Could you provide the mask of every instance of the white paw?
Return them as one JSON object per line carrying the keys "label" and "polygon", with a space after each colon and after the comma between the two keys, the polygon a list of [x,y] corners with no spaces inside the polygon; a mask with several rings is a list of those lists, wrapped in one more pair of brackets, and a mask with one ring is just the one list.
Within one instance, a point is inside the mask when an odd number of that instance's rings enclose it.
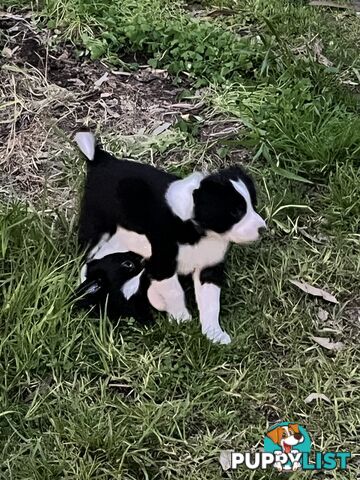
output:
{"label": "white paw", "polygon": [[225,345],[231,343],[231,337],[224,331],[220,329],[209,329],[204,331],[203,330],[203,334],[210,340],[214,343],[219,343]]}
{"label": "white paw", "polygon": [[293,468],[293,471],[296,471],[301,468],[301,464],[298,462],[294,462],[293,466],[292,470]]}
{"label": "white paw", "polygon": [[185,309],[178,312],[170,312],[170,319],[176,320],[178,324],[189,321],[192,318],[190,314],[186,308]]}

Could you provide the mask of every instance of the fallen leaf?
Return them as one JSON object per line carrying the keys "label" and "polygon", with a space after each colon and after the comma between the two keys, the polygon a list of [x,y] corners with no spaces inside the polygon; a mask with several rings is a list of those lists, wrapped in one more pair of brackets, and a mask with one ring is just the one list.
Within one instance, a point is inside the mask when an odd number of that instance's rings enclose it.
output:
{"label": "fallen leaf", "polygon": [[154,68],[150,68],[151,73],[155,74],[156,75],[161,75],[166,74],[166,75],[168,74],[167,70]]}
{"label": "fallen leaf", "polygon": [[10,48],[6,47],[4,47],[2,51],[2,56],[6,58],[11,58],[13,54],[13,52]]}
{"label": "fallen leaf", "polygon": [[109,76],[108,72],[105,72],[99,79],[94,82],[94,84],[96,87],[100,87],[102,84],[108,80],[108,76]]}
{"label": "fallen leaf", "polygon": [[302,282],[295,280],[290,280],[290,282],[299,288],[306,293],[310,294],[310,295],[322,297],[325,300],[329,302],[337,304],[339,303],[335,297],[329,293],[323,290],[316,287],[314,287],[304,282]]}
{"label": "fallen leaf", "polygon": [[164,123],[160,125],[152,131],[153,135],[159,135],[168,129],[173,124],[170,122],[164,122]]}
{"label": "fallen leaf", "polygon": [[308,233],[304,228],[298,228],[299,232],[306,238],[318,244],[322,244],[326,242],[329,239],[324,235],[320,234],[316,236],[313,236]]}
{"label": "fallen leaf", "polygon": [[319,308],[317,313],[318,319],[322,321],[326,321],[328,319],[329,315],[329,313],[325,310],[321,308]]}
{"label": "fallen leaf", "polygon": [[224,8],[220,9],[216,9],[212,11],[207,13],[207,16],[211,18],[211,17],[226,16],[231,16],[235,14],[235,11],[228,8]]}
{"label": "fallen leaf", "polygon": [[333,66],[333,63],[322,54],[323,46],[323,45],[320,39],[316,39],[314,43],[313,44],[313,48],[316,60],[321,64],[326,66],[328,67]]}
{"label": "fallen leaf", "polygon": [[70,82],[74,84],[74,85],[81,86],[85,86],[85,83],[81,80],[78,78],[70,78],[69,81]]}
{"label": "fallen leaf", "polygon": [[329,350],[338,351],[342,350],[344,348],[344,344],[341,342],[332,342],[329,338],[321,337],[312,337],[313,340],[321,346]]}
{"label": "fallen leaf", "polygon": [[211,11],[205,10],[196,10],[191,12],[193,16],[202,18],[205,20],[212,18],[215,18],[219,16],[230,16],[235,14],[235,11],[228,8],[218,8]]}
{"label": "fallen leaf", "polygon": [[231,469],[231,457],[232,451],[230,450],[222,450],[220,453],[219,461],[223,470],[226,471],[230,469]]}
{"label": "fallen leaf", "polygon": [[205,104],[205,102],[201,101],[195,104],[187,103],[183,102],[170,105],[171,108],[181,109],[182,110],[189,111],[200,110]]}
{"label": "fallen leaf", "polygon": [[315,400],[323,400],[327,402],[331,403],[331,401],[325,394],[319,393],[312,393],[304,400],[307,405]]}
{"label": "fallen leaf", "polygon": [[65,50],[57,59],[59,61],[63,61],[68,59],[69,58],[69,54],[68,51]]}
{"label": "fallen leaf", "polygon": [[110,108],[107,108],[106,110],[108,115],[111,117],[116,118],[120,118],[120,114]]}
{"label": "fallen leaf", "polygon": [[29,16],[27,14],[26,16],[14,15],[8,12],[2,11],[0,11],[0,18],[3,18],[15,20],[22,20],[25,18],[29,18]]}
{"label": "fallen leaf", "polygon": [[115,75],[130,76],[132,75],[132,73],[124,71],[118,71],[112,70],[112,72],[111,73]]}
{"label": "fallen leaf", "polygon": [[315,6],[321,6],[334,8],[345,9],[355,9],[357,12],[360,8],[359,2],[353,0],[352,2],[344,3],[340,3],[329,0],[311,0],[308,5]]}
{"label": "fallen leaf", "polygon": [[352,86],[356,86],[360,84],[358,82],[354,82],[350,80],[345,80],[340,82],[343,84],[350,85]]}

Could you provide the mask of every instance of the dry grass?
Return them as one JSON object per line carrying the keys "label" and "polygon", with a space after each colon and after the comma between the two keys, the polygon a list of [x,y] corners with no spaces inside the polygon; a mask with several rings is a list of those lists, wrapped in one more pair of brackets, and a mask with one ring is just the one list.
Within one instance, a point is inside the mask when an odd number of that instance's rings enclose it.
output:
{"label": "dry grass", "polygon": [[[72,46],[63,46],[49,51],[47,33],[38,34],[28,23],[27,19],[18,15],[9,15],[6,19],[6,38],[2,45],[4,55],[1,59],[0,80],[1,103],[0,108],[0,154],[3,180],[0,192],[2,197],[11,197],[34,203],[44,199],[45,191],[50,207],[72,207],[76,196],[68,177],[70,173],[66,165],[73,151],[71,140],[74,131],[86,125],[100,132],[109,131],[114,132],[106,139],[118,153],[138,154],[143,151],[162,150],[182,142],[186,136],[180,132],[166,131],[161,136],[157,132],[157,128],[168,121],[170,127],[179,116],[195,109],[189,102],[177,102],[176,97],[180,90],[172,85],[166,72],[145,67],[136,72],[116,71],[102,63],[78,59]],[[21,31],[21,48],[18,43]]]}

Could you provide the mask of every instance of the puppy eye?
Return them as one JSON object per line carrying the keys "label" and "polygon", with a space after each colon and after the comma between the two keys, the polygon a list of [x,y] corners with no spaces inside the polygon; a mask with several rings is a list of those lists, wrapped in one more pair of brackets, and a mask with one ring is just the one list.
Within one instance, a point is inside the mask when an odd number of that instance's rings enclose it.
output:
{"label": "puppy eye", "polygon": [[135,267],[134,263],[128,260],[127,260],[123,262],[122,262],[121,266],[129,270],[133,270]]}
{"label": "puppy eye", "polygon": [[236,209],[238,210],[234,210],[230,212],[230,215],[234,218],[239,218],[243,215],[242,214],[241,210],[240,210]]}

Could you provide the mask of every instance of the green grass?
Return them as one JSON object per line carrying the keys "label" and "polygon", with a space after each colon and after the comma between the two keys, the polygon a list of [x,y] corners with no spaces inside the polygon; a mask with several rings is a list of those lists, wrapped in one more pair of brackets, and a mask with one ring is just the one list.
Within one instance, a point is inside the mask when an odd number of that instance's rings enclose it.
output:
{"label": "green grass", "polygon": [[47,0],[45,4],[45,13],[51,18],[46,22],[49,27],[60,27],[64,29],[65,38],[71,38],[76,42],[81,42],[93,59],[106,55],[110,62],[119,63],[124,55],[136,53],[149,58],[149,62],[153,67],[163,66],[171,73],[176,75],[185,71],[198,85],[207,84],[211,81],[218,81],[251,71],[258,60],[258,48],[251,44],[251,38],[237,38],[231,32],[219,25],[189,17],[182,9],[180,2],[144,0],[140,3],[133,0],[126,0],[122,2],[98,2],[74,0],[62,2]]}
{"label": "green grass", "polygon": [[[1,270],[0,416],[1,446],[0,478],[15,480],[78,479],[162,479],[279,478],[275,472],[252,472],[245,470],[222,475],[218,460],[221,449],[242,451],[260,447],[266,429],[278,420],[299,422],[308,429],[316,450],[347,450],[359,455],[358,428],[360,418],[359,331],[359,240],[360,194],[359,180],[360,138],[358,91],[340,82],[355,79],[360,57],[355,55],[359,18],[327,10],[311,9],[302,2],[266,1],[223,2],[235,11],[231,17],[194,21],[183,4],[170,2],[97,2],[69,0],[58,2],[49,0],[34,8],[43,21],[76,43],[78,49],[110,59],[136,53],[180,77],[185,69],[189,82],[190,97],[198,85],[211,85],[201,94],[208,107],[201,114],[206,121],[221,117],[242,120],[246,126],[236,137],[203,145],[197,135],[202,119],[195,119],[191,125],[171,129],[157,141],[143,136],[134,143],[112,132],[100,132],[115,153],[133,154],[184,173],[204,164],[210,166],[229,159],[232,149],[247,147],[255,154],[248,167],[258,183],[261,208],[269,223],[269,234],[259,245],[232,249],[222,303],[222,323],[234,340],[229,347],[214,346],[202,337],[196,316],[188,325],[178,326],[161,317],[154,328],[142,330],[130,320],[112,326],[106,318],[94,319],[72,313],[69,298],[75,285],[80,261],[76,254],[75,218],[69,224],[66,212],[49,210],[46,199],[36,208],[17,203],[2,203],[0,217],[2,261]],[[335,306],[304,294],[288,281],[294,277],[334,293],[340,302]],[[336,66],[328,69],[316,62],[308,45],[300,58],[295,51],[318,33],[324,44],[324,52]],[[63,157],[69,184],[77,183],[83,166],[64,147]],[[346,348],[336,354],[315,344],[311,336],[325,336],[344,343]],[[328,477],[357,479],[358,465],[354,460],[348,472],[334,471]],[[193,55],[198,45],[209,48],[209,59],[200,51],[191,68],[186,68],[187,54]],[[327,394],[331,401],[306,404],[304,399],[312,392]],[[181,149],[183,160],[174,165],[167,160],[173,149]],[[290,475],[292,479],[324,477],[304,472]],[[326,322],[317,317],[319,306],[330,314]],[[215,2],[202,2],[202,8],[214,8]],[[215,50],[218,37],[223,48]],[[88,40],[95,31],[97,41]],[[238,49],[247,53],[239,58]]]}
{"label": "green grass", "polygon": [[[352,341],[358,333],[347,324],[341,308],[322,306],[328,310],[341,338],[347,337],[345,350],[335,355],[323,351],[309,339],[321,330],[316,315],[318,302],[299,294],[287,280],[295,276],[320,285],[329,285],[342,303],[353,294],[353,275],[358,259],[350,241],[342,245],[342,255],[338,256],[337,241],[321,246],[308,245],[295,231],[285,240],[280,232],[274,232],[275,239],[265,240],[261,246],[249,248],[246,259],[234,248],[230,257],[233,272],[229,275],[223,306],[223,322],[235,339],[229,348],[211,345],[201,335],[196,322],[180,327],[163,320],[154,328],[143,332],[131,323],[117,328],[104,319],[98,321],[73,315],[66,301],[71,291],[78,262],[73,261],[73,232],[62,231],[61,221],[54,223],[40,214],[27,212],[20,206],[9,207],[2,220],[2,242],[5,261],[2,341],[1,345],[2,381],[1,398],[4,411],[0,419],[4,441],[3,468],[15,478],[137,478],[217,478],[219,468],[216,460],[219,450],[235,447],[245,449],[256,445],[271,421],[281,418],[297,419],[307,426],[318,448],[356,450],[356,431],[358,419],[358,380],[356,346]],[[332,399],[333,404],[305,405],[304,400],[310,392],[322,392]],[[252,478],[266,478],[258,474]]]}

